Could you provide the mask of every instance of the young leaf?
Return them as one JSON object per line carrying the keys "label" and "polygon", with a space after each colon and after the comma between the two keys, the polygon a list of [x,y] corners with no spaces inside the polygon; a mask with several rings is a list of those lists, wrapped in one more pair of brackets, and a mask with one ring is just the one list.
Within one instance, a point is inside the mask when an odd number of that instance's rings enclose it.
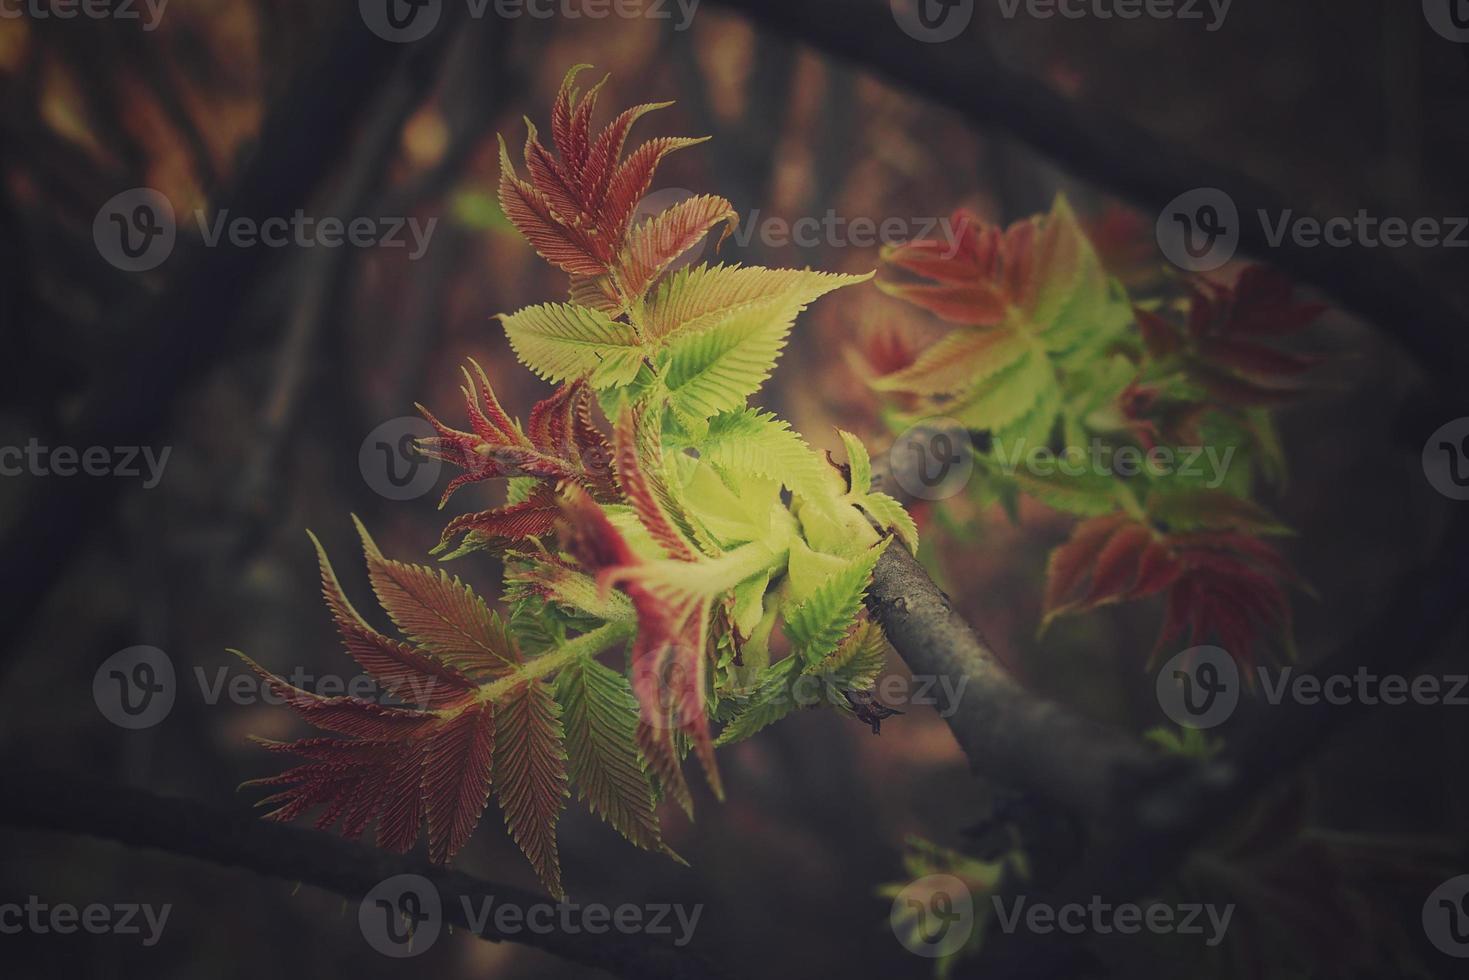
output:
{"label": "young leaf", "polygon": [[827,502],[833,495],[834,473],[782,419],[753,409],[742,409],[721,414],[711,420],[706,438],[700,445],[701,457],[732,473],[757,475],[779,481],[796,493],[817,502]]}
{"label": "young leaf", "polygon": [[835,289],[867,281],[873,275],[845,275],[802,270],[700,264],[696,267],[681,269],[663,281],[650,299],[644,317],[646,330],[652,338],[666,338],[682,332],[696,332],[723,321],[740,308],[753,304],[789,306],[799,312],[816,299]]}
{"label": "young leaf", "polygon": [[[446,572],[386,559],[361,522],[353,517],[366,555],[371,584],[380,604],[400,630],[415,643],[431,651],[443,663],[474,674],[500,676],[524,661],[506,634],[502,621],[473,591]],[[334,575],[330,575],[329,595],[342,595]],[[318,543],[324,578],[331,572],[326,557]]]}
{"label": "young leaf", "polygon": [[917,523],[900,502],[885,493],[874,492],[861,497],[858,501],[859,506],[884,530],[895,534],[908,550],[916,556],[918,552],[919,542]]}
{"label": "young leaf", "polygon": [[838,433],[843,443],[847,456],[846,473],[849,493],[855,496],[865,495],[871,490],[872,472],[870,455],[861,440],[852,433],[839,429]]}
{"label": "young leaf", "polygon": [[793,654],[807,664],[816,663],[831,654],[853,625],[862,606],[863,597],[871,580],[873,569],[885,546],[883,542],[847,564],[841,571],[831,577],[807,599],[786,615],[785,632],[791,642]]}
{"label": "young leaf", "polygon": [[761,671],[755,690],[743,700],[733,720],[721,730],[715,745],[723,746],[743,740],[787,716],[799,706],[793,686],[800,673],[803,661],[793,656],[789,656]]}
{"label": "young leaf", "polygon": [[571,664],[556,677],[557,696],[562,706],[571,777],[590,808],[636,846],[651,850],[664,849],[645,766],[636,749],[636,724],[638,704],[625,677],[588,657]]}
{"label": "young leaf", "polygon": [[464,845],[472,834],[488,801],[494,764],[496,718],[494,707],[487,702],[467,706],[426,739],[423,754],[422,788],[428,828],[430,860],[443,864]]}
{"label": "young leaf", "polygon": [[519,359],[537,375],[549,381],[560,382],[591,374],[593,386],[601,388],[630,383],[642,365],[643,349],[631,325],[611,318],[597,310],[577,305],[547,303],[500,316],[511,345]]}
{"label": "young leaf", "polygon": [[745,305],[717,325],[676,338],[672,345],[666,382],[675,414],[682,419],[692,418],[702,422],[719,413],[743,408],[747,400],[767,379],[784,345],[798,310],[785,302],[776,301]]}
{"label": "young leaf", "polygon": [[575,276],[597,277],[613,269],[637,202],[647,194],[656,166],[667,153],[704,141],[699,139],[662,138],[643,144],[624,159],[622,153],[631,125],[643,115],[672,103],[649,103],[624,111],[604,130],[593,138],[591,120],[602,82],[582,95],[575,85],[576,76],[588,66],[578,64],[566,74],[552,111],[552,138],[560,159],[540,143],[535,127],[529,123],[524,156],[531,180],[519,178],[504,143],[500,140],[500,201],[505,214],[542,257]]}
{"label": "young leaf", "polygon": [[509,831],[554,898],[564,898],[555,833],[556,824],[569,794],[560,708],[548,683],[533,679],[512,689],[496,707],[494,745],[495,790]]}
{"label": "young leaf", "polygon": [[625,250],[619,260],[621,281],[628,295],[641,297],[671,263],[697,244],[717,223],[726,223],[725,236],[738,223],[738,216],[730,202],[721,197],[706,195],[684,200],[630,230]]}

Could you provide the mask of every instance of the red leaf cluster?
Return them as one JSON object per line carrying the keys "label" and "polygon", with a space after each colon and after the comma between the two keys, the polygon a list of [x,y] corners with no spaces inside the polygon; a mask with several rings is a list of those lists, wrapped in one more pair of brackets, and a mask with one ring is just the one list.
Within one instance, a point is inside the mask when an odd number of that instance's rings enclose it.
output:
{"label": "red leaf cluster", "polygon": [[1156,359],[1183,353],[1188,360],[1191,374],[1213,395],[1227,404],[1242,406],[1271,406],[1288,402],[1301,391],[1301,376],[1321,361],[1319,356],[1288,351],[1275,343],[1312,325],[1327,308],[1321,304],[1296,302],[1293,285],[1287,277],[1259,265],[1247,268],[1232,286],[1197,277],[1187,284],[1191,300],[1187,320],[1181,329],[1158,314],[1139,309],[1136,317],[1147,348]]}
{"label": "red leaf cluster", "polygon": [[1221,512],[1217,527],[1175,532],[1120,512],[1087,520],[1076,526],[1070,539],[1051,554],[1044,603],[1045,621],[1111,604],[1166,593],[1166,617],[1153,654],[1182,639],[1195,644],[1214,641],[1244,662],[1253,664],[1258,640],[1267,635],[1283,635],[1288,644],[1292,614],[1285,588],[1299,580],[1277,548],[1247,530],[1247,523]]}
{"label": "red leaf cluster", "polygon": [[515,542],[540,537],[552,531],[559,512],[554,488],[563,480],[580,484],[598,500],[611,501],[620,496],[611,465],[612,449],[593,418],[593,392],[583,379],[560,386],[553,395],[535,405],[525,430],[504,412],[479,364],[472,362],[479,383],[466,370],[464,392],[471,432],[465,432],[448,427],[422,406],[417,406],[439,435],[419,442],[420,452],[465,470],[447,485],[440,507],[462,486],[494,478],[524,476],[540,481],[527,499],[515,504],[457,517],[444,528],[444,544],[463,534],[474,534],[486,542]]}
{"label": "red leaf cluster", "polygon": [[431,860],[446,862],[470,837],[487,803],[492,773],[495,721],[491,704],[478,700],[479,682],[469,673],[498,676],[522,661],[519,653],[494,620],[467,602],[442,601],[444,592],[463,589],[451,580],[384,560],[368,540],[369,566],[381,594],[394,597],[405,629],[415,633],[413,609],[433,608],[432,630],[474,640],[481,649],[458,656],[458,665],[378,632],[363,620],[346,598],[324,553],[317,544],[324,594],[347,651],[384,691],[405,702],[405,706],[388,706],[352,696],[326,697],[297,688],[246,659],[271,690],[311,725],[343,737],[313,737],[290,742],[259,741],[273,751],[300,756],[307,761],[284,772],[249,784],[278,789],[259,804],[274,806],[266,818],[286,822],[320,806],[317,829],[336,827],[349,839],[359,838],[375,820],[377,846],[403,854],[417,842],[421,824],[427,823]]}

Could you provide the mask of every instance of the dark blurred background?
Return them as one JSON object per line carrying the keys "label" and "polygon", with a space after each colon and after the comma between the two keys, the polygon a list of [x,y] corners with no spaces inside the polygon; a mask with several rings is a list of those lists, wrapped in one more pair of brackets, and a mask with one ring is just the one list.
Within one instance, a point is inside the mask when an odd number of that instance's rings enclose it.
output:
{"label": "dark blurred background", "polygon": [[[655,186],[724,194],[747,216],[937,219],[964,204],[997,221],[1043,211],[1062,189],[1087,220],[1129,223],[1124,203],[994,128],[979,129],[857,65],[835,61],[709,1],[690,20],[645,18],[445,18],[429,41],[397,47],[373,39],[352,4],[235,0],[172,0],[153,30],[134,20],[22,16],[0,19],[0,310],[7,377],[0,389],[0,445],[77,445],[77,434],[145,429],[171,452],[162,480],[28,476],[0,478],[0,543],[39,556],[2,584],[13,599],[0,662],[0,739],[6,757],[243,809],[255,799],[235,787],[278,766],[245,737],[302,732],[284,708],[206,702],[194,672],[238,674],[235,647],[275,670],[351,676],[320,599],[307,527],[319,534],[360,606],[370,596],[348,514],[360,515],[388,554],[422,561],[447,516],[434,508],[445,479],[413,500],[387,500],[358,465],[368,433],[425,405],[459,419],[458,365],[473,355],[515,414],[549,391],[517,365],[492,315],[562,296],[566,283],[516,236],[495,205],[496,132],[517,152],[528,115],[544,128],[563,71],[582,61],[610,74],[602,111],[673,98],[678,105],[643,120],[634,134],[713,135],[713,142],[669,157]],[[1235,1],[1221,30],[1175,20],[1009,19],[983,1],[963,45],[1099,114],[1130,120],[1191,153],[1262,180],[1305,212],[1442,217],[1469,213],[1469,49],[1435,34],[1415,2]],[[958,847],[989,801],[935,713],[917,708],[885,724],[881,738],[831,712],[804,712],[723,755],[729,802],[699,797],[696,824],[665,808],[668,839],[690,868],[635,850],[574,803],[559,831],[567,888],[580,900],[704,902],[695,947],[738,976],[928,976],[931,967],[895,942],[877,886],[902,879],[901,842],[910,833]],[[154,948],[120,936],[0,935],[0,974],[15,977],[583,976],[587,971],[526,948],[454,935],[406,964],[381,957],[361,941],[354,904],[319,890],[87,839],[0,829],[0,900],[173,902],[166,935]],[[1311,663],[1356,634],[1432,547],[1452,504],[1423,481],[1418,449],[1443,418],[1422,418],[1423,375],[1392,339],[1399,326],[1330,312],[1314,337],[1333,357],[1320,391],[1282,418],[1292,476],[1264,501],[1301,532],[1286,547],[1319,596],[1296,604],[1302,659]],[[1160,613],[1152,604],[1079,617],[1035,642],[1045,558],[1071,522],[1030,505],[1017,529],[999,512],[950,510],[963,536],[923,514],[942,586],[1028,684],[1137,732],[1162,722],[1144,666]],[[1402,707],[1376,711],[1344,731],[1313,767],[1317,822],[1343,832],[1469,839],[1469,708]],[[865,329],[922,315],[865,287],[834,294],[805,315],[761,400],[821,447],[835,448],[837,424],[881,447],[890,439],[843,352]],[[244,259],[201,247],[192,212],[229,205],[241,193],[257,206],[295,201],[311,216],[437,219],[427,248],[256,248]],[[165,650],[180,673],[179,697],[165,722],[138,732],[112,726],[93,703],[92,675],[111,654],[138,644]],[[109,198],[138,186],[161,191],[180,218],[175,253],[152,271],[123,272],[97,250],[92,223]],[[724,243],[722,260],[864,272],[877,267],[876,247],[772,245]],[[536,887],[493,807],[456,865],[479,876]],[[1386,255],[1461,308],[1469,296],[1464,250],[1403,248]],[[1464,672],[1464,636],[1451,637],[1414,671]],[[488,595],[497,579],[490,559],[472,556],[453,570]],[[291,113],[322,112],[318,141],[291,138]],[[455,499],[451,511],[487,506],[478,488]],[[1135,213],[1146,246],[1157,214]],[[1391,910],[1413,931],[1417,905]]]}

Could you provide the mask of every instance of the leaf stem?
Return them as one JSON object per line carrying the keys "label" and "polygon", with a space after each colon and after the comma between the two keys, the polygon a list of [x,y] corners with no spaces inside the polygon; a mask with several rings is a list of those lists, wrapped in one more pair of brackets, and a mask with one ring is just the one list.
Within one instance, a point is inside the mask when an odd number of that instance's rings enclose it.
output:
{"label": "leaf stem", "polygon": [[522,665],[511,674],[481,686],[476,698],[479,702],[494,702],[516,687],[554,672],[575,660],[594,656],[617,643],[630,638],[636,630],[636,621],[630,618],[612,621],[568,641],[555,650],[535,658]]}

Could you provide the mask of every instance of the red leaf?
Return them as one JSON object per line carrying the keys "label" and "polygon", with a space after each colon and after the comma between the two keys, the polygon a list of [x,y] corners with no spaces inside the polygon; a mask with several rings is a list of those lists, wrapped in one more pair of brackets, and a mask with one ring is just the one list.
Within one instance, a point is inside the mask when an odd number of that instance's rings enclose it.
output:
{"label": "red leaf", "polygon": [[[674,522],[671,513],[675,505],[659,474],[648,470],[647,466],[657,466],[662,457],[656,453],[656,437],[643,432],[651,420],[639,407],[624,411],[614,430],[614,444],[619,482],[643,525],[669,556],[678,560],[691,561],[698,556]],[[643,456],[650,457],[645,464]]]}
{"label": "red leaf", "polygon": [[561,711],[547,682],[534,680],[513,689],[499,706],[495,718],[495,789],[509,831],[553,896],[563,898],[555,828],[568,794]]}
{"label": "red leaf", "polygon": [[554,486],[544,482],[534,490],[529,498],[519,503],[456,517],[447,524],[442,533],[440,546],[445,546],[461,534],[474,536],[475,544],[490,549],[541,538],[554,530],[560,511]]}
{"label": "red leaf", "polygon": [[1140,524],[1129,524],[1117,530],[1098,554],[1092,572],[1092,588],[1084,603],[1090,607],[1121,599],[1137,579],[1140,561],[1145,551],[1153,541],[1153,531]]}
{"label": "red leaf", "polygon": [[[576,76],[587,66],[578,66],[567,72],[553,107],[551,132],[556,154],[542,144],[534,125],[529,125],[524,154],[529,180],[519,177],[501,141],[499,194],[504,213],[540,255],[572,275],[595,281],[615,270],[637,202],[646,195],[658,163],[669,152],[703,141],[698,139],[658,138],[635,149],[625,159],[621,158],[631,126],[642,116],[669,103],[644,104],[621,112],[603,132],[593,137],[590,122],[605,78],[583,95],[575,86]],[[594,295],[599,308],[621,310],[625,298],[616,291],[599,287]],[[646,264],[631,278],[645,285],[651,281]],[[629,297],[641,296],[641,289],[628,289]]]}
{"label": "red leaf", "polygon": [[1052,552],[1048,561],[1047,582],[1043,610],[1047,620],[1065,611],[1069,602],[1085,580],[1098,555],[1116,530],[1126,524],[1129,519],[1123,514],[1118,513],[1094,518],[1080,523],[1074,530],[1070,539]]}
{"label": "red leaf", "polygon": [[466,843],[477,825],[488,801],[494,763],[495,713],[490,703],[478,703],[464,710],[441,727],[426,741],[423,760],[422,791],[428,827],[430,859],[436,863],[444,863]]}

